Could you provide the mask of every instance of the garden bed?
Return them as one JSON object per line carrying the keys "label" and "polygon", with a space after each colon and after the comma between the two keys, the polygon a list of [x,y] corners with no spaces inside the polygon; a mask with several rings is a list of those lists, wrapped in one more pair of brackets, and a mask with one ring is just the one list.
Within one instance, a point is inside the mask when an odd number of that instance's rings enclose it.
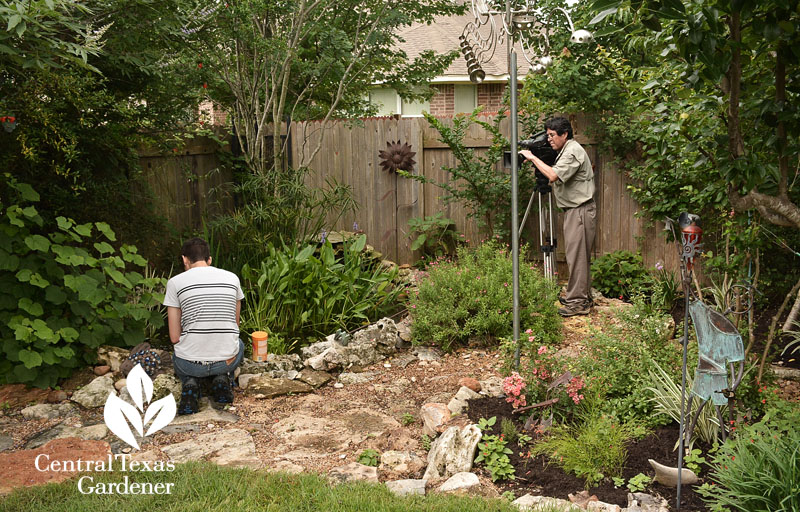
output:
{"label": "garden bed", "polygon": [[[545,455],[528,458],[520,456],[520,452],[527,453],[528,448],[521,448],[515,443],[508,443],[513,453],[508,455],[515,470],[516,479],[497,483],[501,490],[511,491],[518,497],[528,493],[566,499],[584,489],[584,480],[566,472],[548,460]],[[644,438],[628,445],[628,456],[623,469],[623,478],[627,481],[640,473],[653,477],[654,473],[647,460],[651,458],[665,465],[677,466],[677,451],[672,450],[678,438],[679,425],[673,424],[661,427]],[[501,398],[482,398],[469,401],[468,417],[475,424],[482,418],[498,418],[491,433],[500,435],[500,426],[502,418],[512,418],[519,432],[524,432],[520,414],[512,414],[512,406]],[[616,488],[610,479],[605,479],[601,484],[588,489],[589,495],[595,495],[601,501],[626,507],[629,490],[624,487]],[[707,509],[699,494],[694,492],[694,486],[684,485],[681,490],[681,511],[703,511]],[[644,492],[659,495],[668,501],[671,509],[675,509],[676,499],[676,489],[652,482]],[[707,467],[700,474],[706,474]]]}

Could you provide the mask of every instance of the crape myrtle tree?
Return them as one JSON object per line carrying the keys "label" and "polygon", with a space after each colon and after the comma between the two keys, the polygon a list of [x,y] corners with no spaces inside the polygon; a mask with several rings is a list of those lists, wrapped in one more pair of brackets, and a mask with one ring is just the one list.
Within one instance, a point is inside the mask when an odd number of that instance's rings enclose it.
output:
{"label": "crape myrtle tree", "polygon": [[[349,118],[374,112],[366,99],[369,87],[376,83],[383,83],[410,97],[420,94],[416,86],[423,85],[445,69],[456,53],[437,55],[429,50],[412,61],[396,45],[399,40],[396,30],[417,21],[430,23],[436,15],[460,12],[465,8],[452,0],[245,0],[225,2],[199,2],[191,9],[186,29],[193,39],[190,48],[208,75],[207,87],[210,97],[229,110],[234,130],[244,154],[247,167],[253,172],[262,175],[282,169],[287,140],[268,136],[287,120],[323,120],[322,131],[330,119]],[[309,160],[319,151],[321,140],[307,153]],[[292,162],[298,168],[309,162]]]}

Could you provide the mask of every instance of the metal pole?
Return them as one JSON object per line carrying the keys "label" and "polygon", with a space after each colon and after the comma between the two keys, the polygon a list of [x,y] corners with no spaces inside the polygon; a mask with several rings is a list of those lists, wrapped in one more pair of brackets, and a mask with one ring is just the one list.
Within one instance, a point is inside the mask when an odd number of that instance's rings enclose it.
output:
{"label": "metal pole", "polygon": [[[686,383],[687,379],[687,358],[688,336],[689,308],[689,295],[690,277],[687,277],[684,284],[685,304],[684,334],[683,339],[681,400],[681,411],[679,430],[678,476],[677,480],[676,509],[680,510],[681,495],[682,469],[684,446],[684,440],[685,418],[686,414],[685,407]],[[687,269],[687,276],[691,275]]]}
{"label": "metal pole", "polygon": [[[519,241],[518,196],[518,140],[517,125],[518,121],[517,102],[517,71],[516,54],[513,47],[514,41],[512,34],[508,34],[509,78],[510,100],[510,109],[511,169],[511,184],[512,192],[511,196],[512,210],[511,214],[512,258],[513,306],[513,339],[515,347],[515,368],[519,369],[520,359],[519,333],[520,329],[519,306]],[[506,14],[507,26],[511,28],[511,9],[510,0],[506,0]]]}

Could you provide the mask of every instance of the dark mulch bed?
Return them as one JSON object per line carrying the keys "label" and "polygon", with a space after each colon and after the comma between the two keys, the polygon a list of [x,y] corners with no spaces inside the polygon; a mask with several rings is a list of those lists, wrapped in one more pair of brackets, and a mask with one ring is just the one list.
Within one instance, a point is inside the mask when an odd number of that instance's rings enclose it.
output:
{"label": "dark mulch bed", "polygon": [[[518,456],[522,449],[515,444],[508,447],[514,452],[509,457],[515,469],[516,480],[502,483],[503,490],[510,490],[518,497],[528,493],[564,499],[569,499],[568,494],[576,494],[584,489],[585,481],[565,472],[554,464],[548,464],[548,458],[544,456],[528,459]],[[628,457],[623,470],[623,477],[628,480],[640,473],[653,477],[655,474],[647,460],[651,458],[665,465],[677,466],[677,453],[673,448],[678,437],[679,425],[673,424],[658,429],[650,435],[628,447]],[[501,398],[482,398],[469,401],[468,415],[470,420],[475,423],[482,418],[498,417],[491,433],[500,435],[500,426],[502,418],[512,418],[519,432],[523,432],[523,427],[518,414],[512,414],[512,406]],[[609,479],[601,484],[588,490],[590,495],[596,495],[600,501],[626,507],[628,490],[624,488],[615,488],[612,481]],[[683,485],[681,491],[681,511],[708,511],[700,496],[693,491],[693,486]],[[676,489],[667,487],[657,483],[652,483],[645,492],[660,496],[667,500],[672,511],[676,508]],[[701,474],[707,474],[709,468],[705,468]]]}

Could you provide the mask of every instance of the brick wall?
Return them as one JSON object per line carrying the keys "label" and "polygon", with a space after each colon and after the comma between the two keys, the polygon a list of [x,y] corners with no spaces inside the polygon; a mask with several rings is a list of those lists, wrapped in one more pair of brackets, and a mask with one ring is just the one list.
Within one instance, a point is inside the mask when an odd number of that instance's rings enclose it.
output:
{"label": "brick wall", "polygon": [[430,113],[435,116],[452,116],[454,113],[454,85],[450,84],[433,85],[432,88],[436,90],[436,91],[430,102]]}
{"label": "brick wall", "polygon": [[484,112],[498,112],[502,107],[502,98],[507,84],[479,84],[477,92],[478,96],[477,101],[479,106],[485,106]]}

